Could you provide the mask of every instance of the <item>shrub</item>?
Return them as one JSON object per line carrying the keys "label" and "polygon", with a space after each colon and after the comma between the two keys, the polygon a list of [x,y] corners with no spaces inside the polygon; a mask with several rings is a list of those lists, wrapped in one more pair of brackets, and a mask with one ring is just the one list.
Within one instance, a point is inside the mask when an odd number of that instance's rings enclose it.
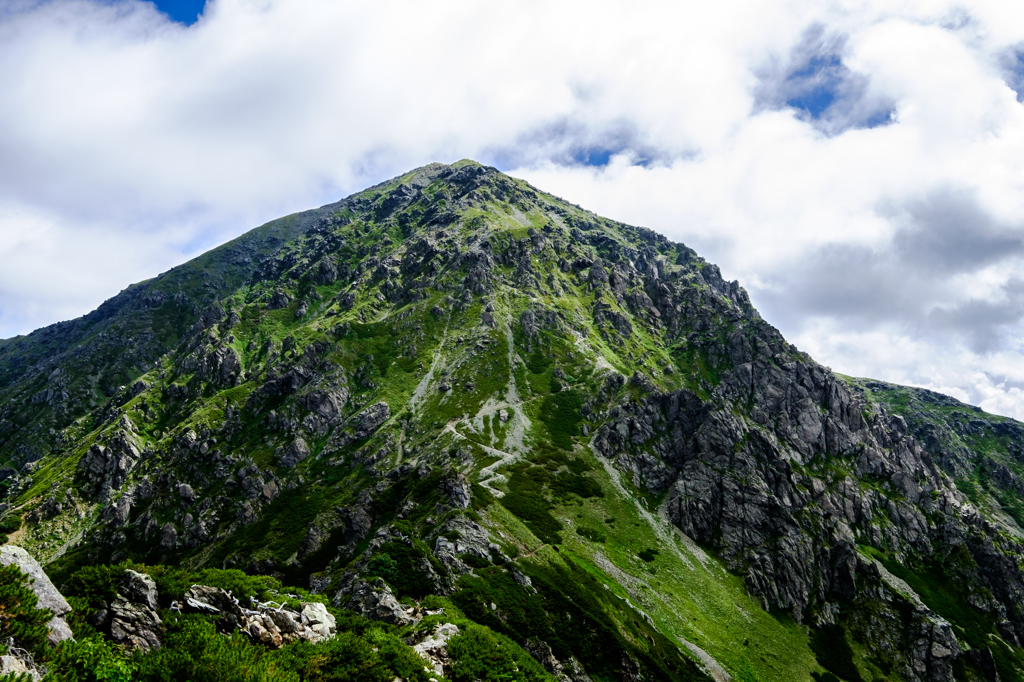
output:
{"label": "shrub", "polygon": [[[530,476],[523,468],[513,472],[509,482],[509,492],[501,499],[501,503],[512,513],[524,521],[528,528],[543,542],[551,544],[561,544],[559,532],[563,526],[550,512],[551,506],[544,494],[543,488],[537,474]],[[538,467],[532,467],[530,474],[535,472],[547,473]]]}
{"label": "shrub", "polygon": [[572,450],[572,438],[579,435],[579,424],[582,419],[580,411],[584,403],[581,396],[576,390],[566,390],[547,396],[541,406],[541,418],[547,427],[553,444],[566,450]]}
{"label": "shrub", "polygon": [[648,548],[639,552],[638,556],[644,561],[649,563],[654,561],[659,552],[658,549]]}
{"label": "shrub", "polygon": [[578,527],[576,530],[577,534],[593,542],[605,543],[606,539],[605,534],[595,529],[583,527]]}
{"label": "shrub", "polygon": [[[419,547],[406,545],[399,542],[390,542],[381,546],[380,553],[389,557],[395,566],[394,574],[392,580],[388,581],[400,596],[410,596],[418,600],[436,590],[432,581],[421,567],[423,561],[430,561],[433,557]],[[381,562],[387,561],[381,558]]]}
{"label": "shrub", "polygon": [[53,616],[50,610],[37,608],[38,599],[31,587],[31,578],[20,570],[16,564],[0,567],[0,643],[6,643],[8,638],[12,638],[17,646],[28,650],[34,653],[42,651],[48,632],[47,623]]}
{"label": "shrub", "polygon": [[814,679],[818,682],[841,682],[840,678],[836,677],[833,673],[827,671],[824,673],[812,672],[811,674]]}
{"label": "shrub", "polygon": [[509,639],[483,626],[467,623],[462,632],[449,640],[447,650],[452,661],[450,677],[453,682],[535,682],[547,681],[552,678],[544,672],[537,662]]}
{"label": "shrub", "polygon": [[552,491],[558,496],[564,498],[569,496],[569,494],[576,494],[583,498],[599,497],[603,497],[604,494],[599,484],[591,478],[580,474],[569,472],[562,472],[555,477],[552,483]]}
{"label": "shrub", "polygon": [[22,522],[22,517],[19,515],[9,515],[0,520],[0,533],[7,534],[13,533],[21,528]]}
{"label": "shrub", "polygon": [[374,628],[362,636],[349,632],[340,633],[335,637],[315,645],[301,642],[270,653],[266,658],[277,663],[281,669],[296,671],[303,682],[390,682],[397,677],[413,682],[427,682],[428,678],[424,673],[422,660],[406,645],[395,636]]}
{"label": "shrub", "polygon": [[381,578],[387,582],[392,583],[396,580],[398,573],[398,564],[389,554],[381,553],[373,556],[368,562],[366,572],[368,576]]}
{"label": "shrub", "polygon": [[539,350],[535,350],[528,358],[525,364],[532,374],[541,374],[546,371],[552,362],[550,358],[549,358]]}
{"label": "shrub", "polygon": [[132,671],[128,661],[123,658],[112,645],[100,636],[95,636],[78,640],[67,640],[58,645],[51,660],[47,665],[50,671],[46,678],[47,682],[127,682],[132,679]]}
{"label": "shrub", "polygon": [[180,616],[172,614],[164,621],[167,628],[163,648],[136,654],[133,663],[136,669],[134,679],[144,682],[176,682],[184,680],[193,682],[300,682],[301,676],[294,670],[297,660],[283,656],[268,656],[265,646],[253,644],[247,635],[236,632],[229,635],[219,635],[214,624],[205,616]]}
{"label": "shrub", "polygon": [[68,598],[75,597],[82,599],[92,608],[97,608],[100,601],[110,602],[116,597],[118,580],[126,565],[86,565],[74,572],[60,587],[61,592]]}

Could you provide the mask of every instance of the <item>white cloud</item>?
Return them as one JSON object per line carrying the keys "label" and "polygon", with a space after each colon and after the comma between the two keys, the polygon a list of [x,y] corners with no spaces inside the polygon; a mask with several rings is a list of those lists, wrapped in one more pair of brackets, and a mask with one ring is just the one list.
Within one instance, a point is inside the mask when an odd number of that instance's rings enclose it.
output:
{"label": "white cloud", "polygon": [[[1005,2],[840,2],[600,3],[551,2],[339,3],[332,0],[212,0],[200,22],[189,28],[170,23],[147,2],[19,1],[0,11],[0,337],[85,312],[118,290],[275,216],[321,204],[428,161],[469,157],[492,163],[604,215],[651,227],[692,246],[746,286],[767,317],[801,347],[838,371],[934,387],[1003,413],[1024,417],[1024,274],[1024,172],[1024,108],[1015,89],[1024,84],[1024,9]],[[601,168],[576,162],[609,158]]]}

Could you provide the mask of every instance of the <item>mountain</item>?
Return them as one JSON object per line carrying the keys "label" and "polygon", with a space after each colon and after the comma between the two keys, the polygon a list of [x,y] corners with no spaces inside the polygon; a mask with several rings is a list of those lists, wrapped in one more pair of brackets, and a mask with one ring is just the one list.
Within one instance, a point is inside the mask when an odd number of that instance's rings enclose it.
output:
{"label": "mountain", "polygon": [[335,203],[274,221],[152,280],[129,287],[90,315],[0,343],[0,452],[9,538],[42,560],[58,585],[88,566],[119,564],[244,570],[325,595],[333,605],[395,626],[411,643],[442,607],[507,638],[562,680],[1024,680],[1024,426],[932,392],[838,375],[791,345],[754,310],[745,291],[690,249],[651,231],[602,218],[486,166],[464,161],[426,166]]}

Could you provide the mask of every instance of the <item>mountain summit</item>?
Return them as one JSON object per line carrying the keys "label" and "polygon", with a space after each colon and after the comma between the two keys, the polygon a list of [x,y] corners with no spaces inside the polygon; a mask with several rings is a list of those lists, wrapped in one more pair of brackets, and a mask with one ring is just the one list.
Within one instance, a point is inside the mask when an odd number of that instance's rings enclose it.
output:
{"label": "mountain summit", "polygon": [[325,595],[332,605],[396,626],[412,641],[443,620],[441,607],[505,637],[562,680],[1024,680],[1024,500],[1024,427],[931,392],[837,375],[791,345],[752,308],[746,292],[691,250],[654,232],[605,219],[481,164],[464,162],[431,164],[330,205],[274,221],[152,280],[131,286],[92,314],[0,343],[0,438],[7,516],[12,541],[32,551],[60,581],[87,565],[121,563],[244,570]]}

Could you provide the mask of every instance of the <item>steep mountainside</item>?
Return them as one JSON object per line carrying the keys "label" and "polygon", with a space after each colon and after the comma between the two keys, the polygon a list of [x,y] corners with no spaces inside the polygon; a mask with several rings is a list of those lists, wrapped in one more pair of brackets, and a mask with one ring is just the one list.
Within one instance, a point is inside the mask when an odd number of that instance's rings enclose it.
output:
{"label": "steep mountainside", "polygon": [[792,346],[751,307],[745,291],[689,249],[648,230],[603,219],[487,167],[468,161],[427,166],[331,205],[269,224],[160,277],[130,288],[87,317],[0,343],[0,453],[6,462],[7,518],[25,517],[10,540],[32,550],[58,578],[88,563],[142,562],[189,567],[235,567],[305,586],[367,616],[412,628],[440,595],[471,619],[509,637],[562,679],[907,680],[1024,680],[1024,530],[1024,427],[930,392],[838,376]]}

